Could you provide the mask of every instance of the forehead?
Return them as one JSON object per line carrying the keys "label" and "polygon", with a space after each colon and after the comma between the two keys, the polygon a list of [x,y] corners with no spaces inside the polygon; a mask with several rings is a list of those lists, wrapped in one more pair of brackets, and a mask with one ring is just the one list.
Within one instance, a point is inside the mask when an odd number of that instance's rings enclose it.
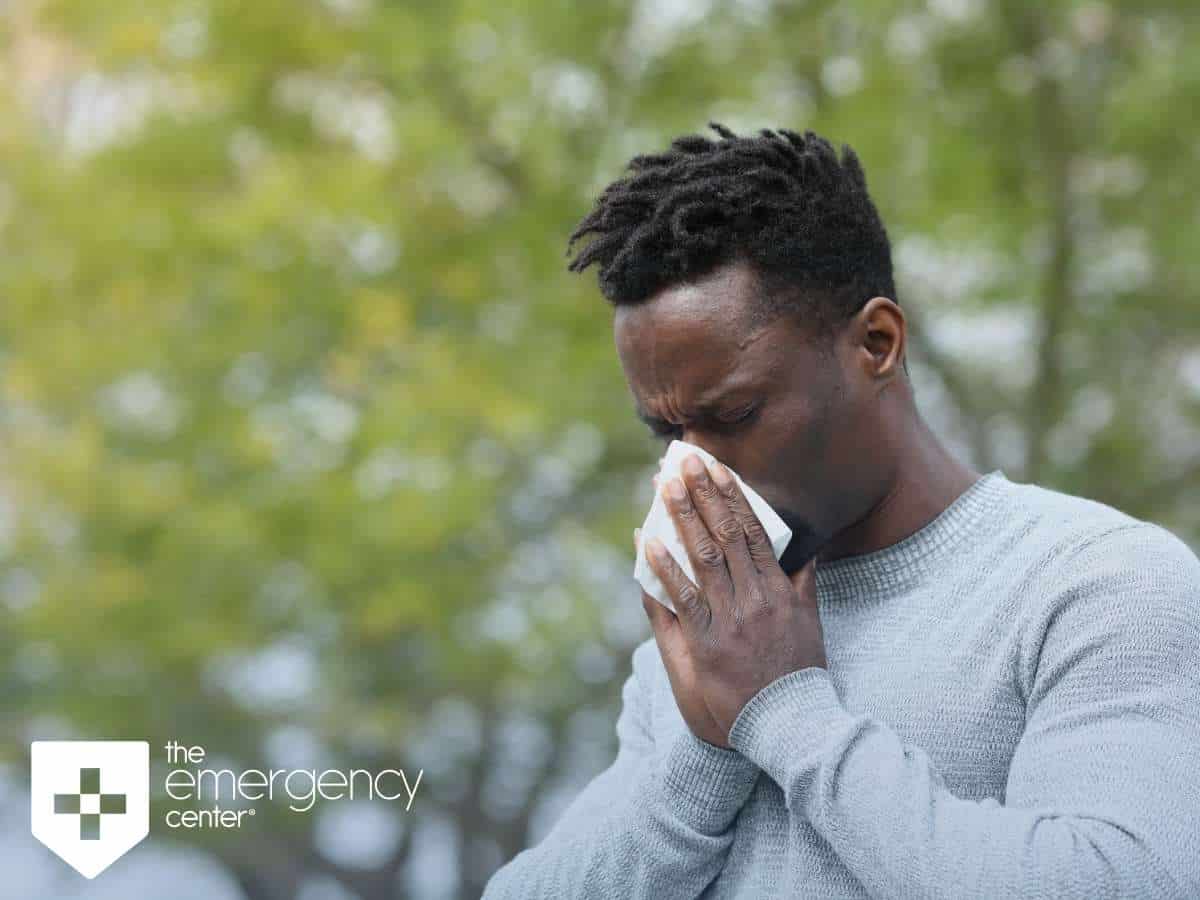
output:
{"label": "forehead", "polygon": [[620,361],[633,388],[651,395],[669,390],[698,392],[737,387],[770,370],[778,342],[770,340],[771,333],[779,330],[782,319],[766,327],[752,323],[751,314],[756,308],[758,287],[752,271],[741,264],[726,266],[699,280],[669,287],[641,304],[617,307],[614,319],[614,336]]}

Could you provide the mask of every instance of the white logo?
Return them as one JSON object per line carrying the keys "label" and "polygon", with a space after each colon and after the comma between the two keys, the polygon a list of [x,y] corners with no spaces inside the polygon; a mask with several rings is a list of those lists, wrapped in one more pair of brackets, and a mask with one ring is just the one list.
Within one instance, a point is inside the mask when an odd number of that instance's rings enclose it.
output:
{"label": "white logo", "polygon": [[31,830],[35,837],[88,879],[93,878],[145,838],[149,831],[149,743],[132,741],[40,741],[31,743]]}

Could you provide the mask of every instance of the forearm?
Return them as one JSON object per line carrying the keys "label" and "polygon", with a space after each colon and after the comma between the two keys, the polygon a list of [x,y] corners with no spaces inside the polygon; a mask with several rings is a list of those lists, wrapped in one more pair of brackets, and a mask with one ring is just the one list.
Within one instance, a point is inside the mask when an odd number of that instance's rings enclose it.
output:
{"label": "forearm", "polygon": [[[1129,811],[1129,804],[1171,802],[1163,797],[1166,783],[1184,783],[1188,773],[1163,769],[1184,757],[1159,741],[1161,731],[1153,727],[1127,733],[1148,752],[1161,757],[1153,773],[1133,765],[1114,767],[1098,760],[1096,771],[1121,772],[1125,783],[1095,783],[1089,802],[1046,803],[1027,808],[1004,807],[996,799],[977,802],[955,798],[944,785],[927,754],[872,717],[850,713],[841,704],[825,669],[811,668],[781,678],[755,696],[734,725],[730,740],[782,788],[791,819],[811,824],[873,896],[917,896],[955,900],[966,898],[1118,897],[1179,898],[1193,895],[1179,877],[1180,867],[1163,865],[1163,859],[1180,860],[1188,854],[1186,830],[1150,835],[1139,826],[1158,812]],[[1112,752],[1112,747],[1072,745],[1069,740],[1061,748],[1067,766],[1086,767],[1084,760]]]}
{"label": "forearm", "polygon": [[600,816],[569,812],[541,843],[517,855],[490,879],[483,900],[560,900],[567,897],[691,900],[699,895],[721,870],[731,842],[733,822],[753,787],[759,770],[738,753],[707,745],[685,731],[665,754],[641,761],[636,769],[618,767],[604,783],[590,785],[599,795],[607,791],[617,794],[617,800],[604,806]]}

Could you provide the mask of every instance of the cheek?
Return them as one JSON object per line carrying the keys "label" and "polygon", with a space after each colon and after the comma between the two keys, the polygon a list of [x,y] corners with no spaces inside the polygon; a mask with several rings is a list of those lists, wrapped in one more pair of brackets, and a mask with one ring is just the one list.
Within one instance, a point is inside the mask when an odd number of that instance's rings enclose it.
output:
{"label": "cheek", "polygon": [[820,454],[830,485],[860,483],[864,474],[863,467],[875,468],[886,455],[886,448],[883,444],[886,436],[857,395],[845,385],[837,385],[832,391],[821,429],[824,442],[813,451]]}
{"label": "cheek", "polygon": [[753,427],[745,433],[742,475],[774,506],[797,508],[798,502],[804,495],[805,484],[809,482],[816,459],[809,444],[808,411],[792,404],[765,410]]}
{"label": "cheek", "polygon": [[806,398],[777,408],[772,417],[771,431],[774,436],[770,443],[773,453],[773,465],[795,472],[810,471],[820,463],[829,442],[828,411]]}
{"label": "cheek", "polygon": [[819,527],[823,519],[821,512],[828,504],[828,492],[837,481],[838,468],[836,428],[828,405],[816,407],[806,399],[776,407],[762,419],[749,442],[752,446],[751,455],[761,476],[761,489],[758,481],[752,483],[772,506],[790,511],[795,517],[813,527]]}

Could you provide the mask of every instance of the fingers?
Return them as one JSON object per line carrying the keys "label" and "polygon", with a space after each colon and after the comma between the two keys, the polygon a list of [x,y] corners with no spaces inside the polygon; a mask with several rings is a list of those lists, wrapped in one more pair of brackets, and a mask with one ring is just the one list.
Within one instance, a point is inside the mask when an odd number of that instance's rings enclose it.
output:
{"label": "fingers", "polygon": [[[693,636],[705,633],[712,618],[712,612],[701,591],[687,576],[670,554],[661,540],[652,536],[646,545],[646,558],[673,600],[675,608],[674,618]],[[644,605],[647,597],[651,603],[669,616],[671,612],[647,594],[643,599]],[[655,621],[652,614],[651,621]]]}
{"label": "fingers", "polygon": [[[661,653],[665,656],[673,651],[679,628],[676,615],[643,589],[641,593],[643,607],[649,620]],[[654,553],[648,551],[647,558],[660,580],[667,584],[659,570]],[[640,550],[641,528],[635,528],[633,533],[635,550]],[[661,547],[661,541],[655,542]]]}
{"label": "fingers", "polygon": [[[668,504],[695,570],[698,584],[715,615],[723,616],[734,611],[736,587],[748,585],[747,579],[757,579],[757,571],[747,549],[740,521],[734,516],[702,460],[693,454],[683,461],[682,480],[674,479],[667,485]],[[683,494],[682,498],[670,493],[681,489]]]}
{"label": "fingers", "polygon": [[728,540],[719,539],[725,551],[726,561],[736,585],[745,586],[748,603],[762,602],[765,598],[759,587],[758,574],[767,572],[766,563],[777,562],[765,531],[734,477],[722,463],[716,462],[708,470],[723,503],[723,509],[714,515],[729,517],[716,526],[715,534],[728,536]]}
{"label": "fingers", "polygon": [[779,570],[778,560],[765,530],[736,480],[721,466],[728,478],[726,486],[721,484],[720,471],[713,472],[732,515],[741,523],[745,544],[750,558],[762,575],[771,575],[774,570]]}
{"label": "fingers", "polygon": [[702,602],[708,605],[716,604],[723,611],[728,605],[733,589],[721,547],[713,540],[684,482],[677,478],[670,478],[663,491],[664,501],[690,561]]}

